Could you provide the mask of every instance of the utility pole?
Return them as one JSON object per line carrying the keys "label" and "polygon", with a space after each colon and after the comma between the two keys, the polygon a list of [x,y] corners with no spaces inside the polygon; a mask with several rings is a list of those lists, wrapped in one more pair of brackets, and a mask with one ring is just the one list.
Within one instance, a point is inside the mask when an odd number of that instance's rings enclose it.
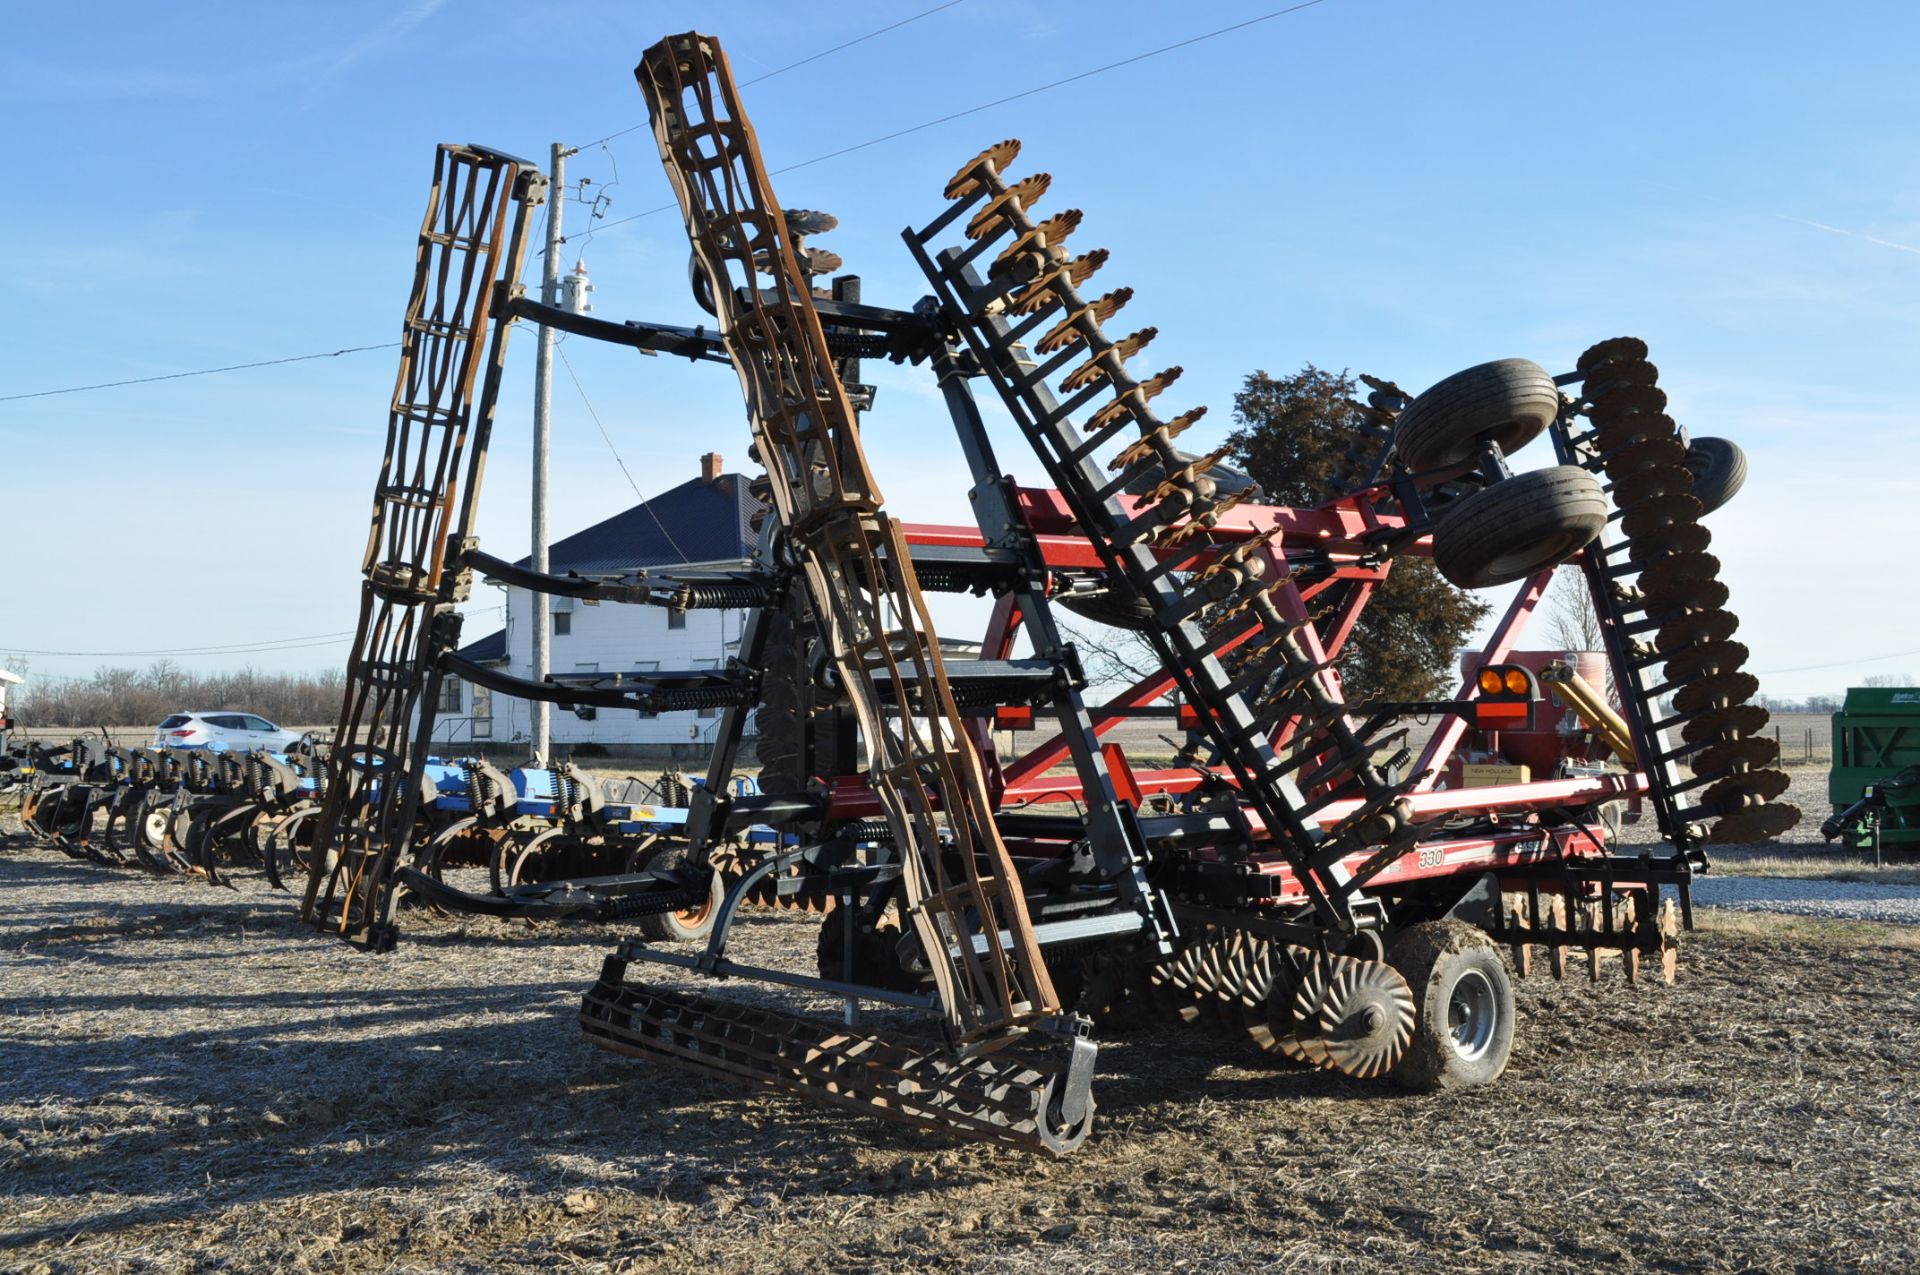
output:
{"label": "utility pole", "polygon": [[[555,332],[551,326],[541,325],[536,353],[531,512],[531,568],[542,575],[550,570],[547,509],[552,372]],[[541,298],[546,305],[559,305],[560,254],[565,196],[564,161],[572,151],[557,142],[551,145],[547,224]],[[532,593],[532,680],[540,683],[550,674],[552,621],[548,611],[547,594]],[[537,765],[550,762],[550,705],[542,699],[530,702],[532,718],[531,758]]]}

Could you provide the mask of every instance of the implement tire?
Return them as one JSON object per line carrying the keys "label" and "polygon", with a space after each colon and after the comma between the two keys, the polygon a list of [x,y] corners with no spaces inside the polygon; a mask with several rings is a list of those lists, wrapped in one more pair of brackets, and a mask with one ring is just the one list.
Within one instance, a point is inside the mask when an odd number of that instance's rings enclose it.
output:
{"label": "implement tire", "polygon": [[1442,512],[1433,535],[1433,561],[1451,583],[1466,589],[1485,588],[1522,579],[1543,568],[1569,560],[1594,539],[1606,524],[1609,508],[1607,496],[1594,476],[1578,466],[1562,465],[1521,474],[1468,495]]}
{"label": "implement tire", "polygon": [[1476,927],[1454,920],[1414,925],[1393,940],[1386,961],[1405,978],[1415,997],[1416,1017],[1413,1038],[1405,1054],[1389,1074],[1394,1083],[1418,1091],[1458,1090],[1492,1083],[1505,1069],[1510,1057],[1516,1014],[1512,984],[1504,958],[1490,936]]}
{"label": "implement tire", "polygon": [[815,629],[806,597],[796,589],[776,608],[763,614],[763,622],[770,626],[763,650],[761,701],[754,714],[760,790],[767,795],[789,795],[806,791],[808,783],[807,744],[815,715],[822,706],[822,693],[813,681],[811,657]]}
{"label": "implement tire", "polygon": [[[636,918],[634,923],[644,937],[655,942],[703,942],[711,933],[725,894],[725,885],[718,870],[709,869],[709,887],[706,899],[694,907],[675,912],[650,914]],[[647,869],[694,869],[690,849],[683,845],[670,845],[646,864]]]}
{"label": "implement tire", "polygon": [[1693,495],[1702,503],[1704,515],[1727,503],[1739,492],[1747,478],[1747,461],[1742,449],[1728,439],[1706,436],[1692,439],[1686,453],[1685,466],[1693,475]]}
{"label": "implement tire", "polygon": [[1395,424],[1395,445],[1402,462],[1409,470],[1425,472],[1469,460],[1483,439],[1492,439],[1508,456],[1540,435],[1558,417],[1561,396],[1548,371],[1526,359],[1505,359],[1474,366],[1444,379],[1417,396],[1400,414]]}

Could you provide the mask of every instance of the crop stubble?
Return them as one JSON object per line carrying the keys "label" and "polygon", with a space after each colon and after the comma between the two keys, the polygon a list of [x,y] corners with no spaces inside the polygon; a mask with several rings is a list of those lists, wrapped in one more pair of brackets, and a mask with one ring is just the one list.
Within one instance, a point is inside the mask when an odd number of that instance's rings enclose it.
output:
{"label": "crop stubble", "polygon": [[[1920,1032],[1920,949],[1864,926],[1832,934],[1721,929],[1690,940],[1676,988],[1539,979],[1522,984],[1522,1021],[1512,1069],[1497,1087],[1463,1096],[1413,1096],[1327,1074],[1274,1069],[1241,1044],[1180,1027],[1135,1031],[1105,1044],[1095,1140],[1066,1162],[944,1141],[655,1068],[587,1048],[571,1018],[614,930],[535,931],[505,923],[419,920],[397,955],[368,958],[303,931],[291,901],[247,880],[237,892],[102,870],[10,841],[0,871],[0,1267],[30,1270],[792,1269],[1479,1270],[1596,1266],[1720,1270],[1915,1265],[1920,1218],[1920,1101],[1912,1078]],[[816,920],[756,914],[743,921],[740,953],[752,959],[812,950]]]}

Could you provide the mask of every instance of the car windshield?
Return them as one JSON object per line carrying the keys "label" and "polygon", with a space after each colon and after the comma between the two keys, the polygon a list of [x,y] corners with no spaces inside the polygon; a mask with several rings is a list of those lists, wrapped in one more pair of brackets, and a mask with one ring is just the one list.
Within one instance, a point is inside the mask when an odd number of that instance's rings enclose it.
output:
{"label": "car windshield", "polygon": [[190,716],[183,714],[175,714],[167,717],[160,723],[158,729],[170,729],[184,725],[191,721]]}

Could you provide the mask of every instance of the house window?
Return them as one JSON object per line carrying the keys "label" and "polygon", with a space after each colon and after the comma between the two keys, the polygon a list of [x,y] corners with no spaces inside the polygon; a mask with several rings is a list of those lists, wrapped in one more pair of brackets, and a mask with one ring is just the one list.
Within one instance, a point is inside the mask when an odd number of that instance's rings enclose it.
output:
{"label": "house window", "polygon": [[552,616],[553,636],[565,636],[571,634],[571,622],[572,616],[570,612],[553,612]]}
{"label": "house window", "polygon": [[476,685],[473,689],[471,719],[471,736],[476,739],[486,739],[492,737],[491,692],[488,688]]}
{"label": "house window", "polygon": [[461,683],[456,677],[445,677],[441,685],[438,711],[442,714],[459,714],[463,709]]}
{"label": "house window", "polygon": [[671,630],[684,630],[687,625],[687,611],[676,609],[670,609],[667,614],[667,627]]}

